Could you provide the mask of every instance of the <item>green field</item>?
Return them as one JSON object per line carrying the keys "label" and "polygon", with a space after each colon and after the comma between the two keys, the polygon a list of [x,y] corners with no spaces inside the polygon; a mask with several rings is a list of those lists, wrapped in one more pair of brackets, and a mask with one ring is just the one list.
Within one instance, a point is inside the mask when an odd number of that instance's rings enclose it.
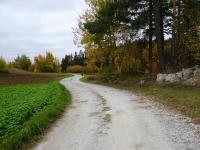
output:
{"label": "green field", "polygon": [[59,84],[58,80],[54,81],[47,83],[32,84],[10,85],[0,85],[0,150],[12,150],[21,148],[23,144],[27,142],[32,139],[36,135],[41,134],[49,125],[51,123],[64,111],[65,105],[69,102],[70,96],[69,92],[64,89],[64,87]]}

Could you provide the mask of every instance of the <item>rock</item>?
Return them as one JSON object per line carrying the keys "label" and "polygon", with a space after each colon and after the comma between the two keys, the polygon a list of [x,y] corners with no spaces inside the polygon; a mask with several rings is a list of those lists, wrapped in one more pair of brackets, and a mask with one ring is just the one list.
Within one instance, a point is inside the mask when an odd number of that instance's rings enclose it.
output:
{"label": "rock", "polygon": [[199,76],[200,78],[200,69],[196,69],[193,73],[194,76]]}
{"label": "rock", "polygon": [[195,69],[193,70],[197,70],[200,69],[200,66],[198,65],[197,65],[193,67]]}
{"label": "rock", "polygon": [[181,72],[177,72],[176,75],[179,80],[182,80],[183,76],[183,73]]}
{"label": "rock", "polygon": [[168,74],[165,79],[165,81],[173,83],[174,82],[178,82],[179,80],[179,78],[175,75],[177,74]]}
{"label": "rock", "polygon": [[189,79],[193,73],[193,69],[189,68],[188,69],[184,69],[182,70],[183,78],[181,79],[185,80]]}
{"label": "rock", "polygon": [[160,82],[164,82],[166,78],[167,74],[158,74],[157,76],[157,80],[155,81]]}
{"label": "rock", "polygon": [[164,82],[164,81],[173,83],[175,82],[179,82],[181,81],[183,85],[190,86],[200,86],[200,66],[198,65],[195,66],[191,68],[183,69],[182,70],[182,71],[176,73],[168,74],[158,74],[157,77],[157,82]]}
{"label": "rock", "polygon": [[200,77],[193,77],[189,79],[188,79],[182,83],[183,85],[190,86],[200,86]]}
{"label": "rock", "polygon": [[145,84],[145,80],[141,80],[139,83],[140,86],[143,86]]}

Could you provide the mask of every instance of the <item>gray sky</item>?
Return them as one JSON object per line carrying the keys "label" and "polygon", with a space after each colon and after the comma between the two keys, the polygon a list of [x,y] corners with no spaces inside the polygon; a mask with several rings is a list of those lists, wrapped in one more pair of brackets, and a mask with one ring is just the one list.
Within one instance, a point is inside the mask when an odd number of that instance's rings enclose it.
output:
{"label": "gray sky", "polygon": [[77,51],[81,48],[77,48],[73,43],[73,33],[72,29],[77,23],[78,17],[83,11],[86,7],[84,1],[85,0],[0,0],[0,56],[2,56],[9,61],[14,59],[18,55],[25,54],[32,58],[39,54],[45,54],[46,51],[51,51],[54,55],[60,59],[66,54],[70,54],[72,52]]}

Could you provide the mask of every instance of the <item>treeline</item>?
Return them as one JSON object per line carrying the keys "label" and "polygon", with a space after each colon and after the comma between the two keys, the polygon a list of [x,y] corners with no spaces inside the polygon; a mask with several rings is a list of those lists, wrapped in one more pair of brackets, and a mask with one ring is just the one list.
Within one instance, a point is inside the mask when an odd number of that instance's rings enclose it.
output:
{"label": "treeline", "polygon": [[93,67],[89,65],[88,66],[86,54],[81,49],[78,54],[76,51],[73,56],[72,54],[70,55],[64,55],[66,56],[62,59],[61,64],[62,72],[79,73],[84,73],[89,74],[98,72],[97,71],[97,67]]}
{"label": "treeline", "polygon": [[5,71],[9,68],[16,68],[27,71],[34,72],[60,72],[61,70],[61,68],[59,60],[55,57],[54,56],[51,52],[46,52],[46,55],[43,55],[39,54],[38,56],[34,57],[34,62],[32,63],[30,58],[29,57],[25,55],[17,56],[18,57],[13,60],[15,61],[7,62],[2,56],[0,59],[0,71]]}
{"label": "treeline", "polygon": [[65,55],[61,62],[50,52],[46,52],[46,55],[43,55],[39,54],[38,56],[34,57],[34,62],[32,63],[30,58],[28,56],[24,55],[18,56],[11,62],[6,62],[6,60],[2,57],[0,57],[0,72],[2,71],[6,71],[7,68],[16,68],[27,71],[34,72],[47,72],[51,73],[68,72],[79,73],[83,72],[83,69],[88,67],[84,67],[86,64],[86,58],[84,52],[80,50],[79,53],[75,52],[74,55]]}
{"label": "treeline", "polygon": [[100,72],[114,72],[120,74],[136,74],[148,72],[151,75],[160,72],[171,72],[176,71],[184,67],[188,67],[200,63],[200,1],[196,0],[142,0],[138,1],[130,0],[85,0],[89,7],[80,18],[78,26],[75,30],[75,41],[79,44],[83,44],[86,51],[87,62],[89,66],[98,67]]}
{"label": "treeline", "polygon": [[[82,66],[84,66],[86,62],[85,52],[84,54],[84,52],[80,50],[78,54],[76,51],[74,55],[70,54],[72,55],[64,55],[66,56],[62,59],[61,64],[62,72],[67,72],[67,68],[70,67],[71,69],[73,65],[74,68],[82,68]],[[82,71],[77,71],[80,72]]]}

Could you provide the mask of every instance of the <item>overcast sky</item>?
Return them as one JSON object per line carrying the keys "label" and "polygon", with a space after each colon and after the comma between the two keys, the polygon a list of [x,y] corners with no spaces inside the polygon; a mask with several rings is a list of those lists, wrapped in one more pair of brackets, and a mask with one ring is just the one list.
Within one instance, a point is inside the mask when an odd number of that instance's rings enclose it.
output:
{"label": "overcast sky", "polygon": [[72,29],[77,23],[78,18],[85,8],[86,8],[84,0],[0,0],[0,55],[7,59],[8,61],[12,60],[18,55],[25,54],[32,58],[39,54],[45,54],[46,51],[51,51],[54,55],[60,59],[66,54],[69,54],[80,49],[73,45],[73,33]]}

